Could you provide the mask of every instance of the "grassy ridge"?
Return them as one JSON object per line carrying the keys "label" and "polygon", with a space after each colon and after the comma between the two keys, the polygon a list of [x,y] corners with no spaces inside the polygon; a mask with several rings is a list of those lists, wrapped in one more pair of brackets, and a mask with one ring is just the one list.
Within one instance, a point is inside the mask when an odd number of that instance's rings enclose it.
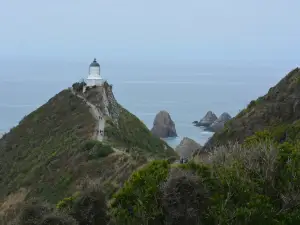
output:
{"label": "grassy ridge", "polygon": [[107,120],[105,130],[105,132],[109,140],[113,142],[120,143],[131,153],[137,152],[136,153],[147,157],[160,158],[173,157],[171,156],[177,157],[177,155],[173,149],[168,146],[165,142],[156,137],[154,137],[144,123],[135,116],[121,106],[118,106],[121,108],[120,113],[118,120],[118,126],[111,120]]}
{"label": "grassy ridge", "polygon": [[221,131],[216,133],[208,142],[205,147],[207,148],[225,144],[229,141],[234,142],[236,141],[241,143],[248,137],[254,134],[255,132],[273,128],[285,124],[290,124],[300,119],[300,69],[296,68],[287,74],[280,82],[269,90],[267,94],[257,99],[250,102],[249,105],[236,116],[225,124],[225,128]]}
{"label": "grassy ridge", "polygon": [[[0,140],[0,156],[1,160],[0,169],[0,175],[1,179],[0,186],[0,195],[4,196],[9,193],[17,190],[22,186],[28,186],[29,189],[39,195],[49,198],[60,198],[64,193],[68,186],[73,180],[71,173],[73,156],[79,151],[81,144],[92,136],[94,130],[95,122],[88,109],[82,101],[76,97],[68,90],[64,90],[52,98],[45,104],[24,118],[17,127],[14,128]],[[59,190],[59,196],[56,196]]]}

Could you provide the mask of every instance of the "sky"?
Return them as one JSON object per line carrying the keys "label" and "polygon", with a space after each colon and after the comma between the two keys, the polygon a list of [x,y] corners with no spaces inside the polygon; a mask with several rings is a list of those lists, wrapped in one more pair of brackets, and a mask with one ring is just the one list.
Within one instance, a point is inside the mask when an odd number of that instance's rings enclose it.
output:
{"label": "sky", "polygon": [[237,60],[274,62],[281,61],[299,62],[300,42],[300,0],[249,0],[245,1],[237,0],[153,0],[149,1],[141,0],[54,0],[50,1],[30,0],[0,0],[0,59],[32,59],[85,61],[97,56],[100,60],[113,61],[131,61],[156,62],[160,61],[181,62],[187,62]]}

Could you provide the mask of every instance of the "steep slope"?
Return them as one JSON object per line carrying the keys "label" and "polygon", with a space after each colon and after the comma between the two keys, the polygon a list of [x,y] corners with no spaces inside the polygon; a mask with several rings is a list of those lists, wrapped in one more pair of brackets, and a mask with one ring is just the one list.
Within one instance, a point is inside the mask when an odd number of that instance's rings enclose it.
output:
{"label": "steep slope", "polygon": [[286,132],[290,127],[295,125],[296,121],[300,119],[300,71],[298,67],[289,73],[275,86],[269,89],[268,93],[254,101],[250,102],[247,108],[242,111],[235,117],[233,119],[226,123],[224,129],[219,132],[215,133],[213,137],[209,140],[205,146],[205,149],[219,145],[225,144],[229,141],[234,142],[242,142],[245,138],[254,134],[256,131],[269,130],[276,133],[276,138],[279,139],[285,138]]}
{"label": "steep slope", "polygon": [[[106,84],[104,90],[106,94],[102,98],[106,101],[97,101],[97,96],[103,93],[96,89],[87,90],[84,94],[78,90],[64,90],[52,98],[45,104],[27,116],[14,128],[0,139],[0,203],[8,194],[17,192],[21,188],[25,188],[28,192],[27,198],[37,196],[45,200],[55,203],[70,193],[74,192],[76,188],[85,178],[92,179],[98,179],[111,192],[122,186],[125,181],[135,169],[147,162],[149,156],[156,158],[176,156],[175,152],[162,141],[152,136],[149,130],[137,118],[122,107],[115,100],[110,86]],[[98,104],[104,104],[108,112],[98,111],[104,114],[105,120],[96,118],[103,114],[97,114],[94,107],[98,108]],[[105,136],[100,139],[96,131],[105,126]],[[140,154],[133,154],[137,149]],[[115,108],[119,109],[118,115]]]}

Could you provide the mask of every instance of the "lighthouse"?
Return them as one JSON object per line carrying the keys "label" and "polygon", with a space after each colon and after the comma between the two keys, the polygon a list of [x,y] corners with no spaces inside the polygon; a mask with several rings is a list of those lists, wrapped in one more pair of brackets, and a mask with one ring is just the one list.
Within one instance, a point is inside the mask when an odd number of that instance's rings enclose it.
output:
{"label": "lighthouse", "polygon": [[89,68],[89,72],[88,76],[86,80],[86,85],[90,87],[91,86],[101,86],[104,82],[104,81],[100,75],[100,65],[95,58],[91,64],[90,64]]}

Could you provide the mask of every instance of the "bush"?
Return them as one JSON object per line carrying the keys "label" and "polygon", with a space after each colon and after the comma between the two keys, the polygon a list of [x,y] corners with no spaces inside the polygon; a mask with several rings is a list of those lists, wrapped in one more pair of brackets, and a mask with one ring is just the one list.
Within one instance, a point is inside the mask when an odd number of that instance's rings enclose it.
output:
{"label": "bush", "polygon": [[18,225],[40,225],[40,223],[44,215],[49,214],[47,213],[51,212],[51,208],[50,207],[38,202],[39,201],[32,201],[34,202],[26,203],[18,216],[15,224]]}
{"label": "bush", "polygon": [[77,82],[72,85],[73,90],[77,92],[82,92],[83,91],[83,87],[87,84],[83,81],[79,82]]}
{"label": "bush", "polygon": [[212,224],[227,225],[253,224],[260,225],[273,225],[298,224],[300,219],[298,214],[300,210],[300,156],[299,145],[286,142],[282,144],[271,143],[268,132],[258,134],[250,146],[236,144],[216,148],[212,155],[211,165],[198,164],[191,162],[183,165],[177,164],[172,165],[171,173],[169,170],[170,165],[165,161],[154,161],[134,174],[120,191],[114,195],[111,211],[117,223],[126,225],[149,224],[199,224],[208,225]]}
{"label": "bush", "polygon": [[73,217],[81,225],[92,225],[105,224],[108,222],[107,209],[106,199],[104,194],[101,189],[101,185],[95,184],[89,187],[81,193],[77,192],[72,196],[64,199],[59,202],[56,207],[65,213],[67,213]]}
{"label": "bush", "polygon": [[198,176],[194,175],[190,172],[177,168],[173,168],[170,173],[168,180],[162,185],[162,203],[164,210],[166,214],[166,224],[175,225],[196,224],[194,225],[200,224],[200,217],[203,213],[204,209],[206,209],[208,205],[208,192],[200,180]]}
{"label": "bush", "polygon": [[57,203],[56,208],[59,209],[63,209],[69,211],[70,211],[72,207],[74,202],[79,195],[81,193],[77,192],[75,194],[69,197],[67,197]]}
{"label": "bush", "polygon": [[78,225],[78,223],[71,217],[67,215],[55,214],[49,214],[44,216],[39,224],[40,225]]}
{"label": "bush", "polygon": [[253,100],[248,104],[247,109],[249,109],[255,106],[256,105],[256,101],[254,100]]}
{"label": "bush", "polygon": [[163,211],[160,200],[161,197],[160,188],[159,189],[160,184],[166,180],[170,166],[168,162],[164,160],[165,161],[153,161],[143,168],[136,172],[132,174],[131,178],[125,183],[124,187],[113,196],[113,201],[111,207],[112,214],[118,224],[128,225],[127,224],[133,225],[148,224],[162,224],[163,216]]}
{"label": "bush", "polygon": [[98,158],[105,157],[114,152],[114,151],[111,146],[103,144],[102,142],[94,140],[89,140],[84,143],[82,147],[82,151],[88,152],[89,158],[92,159]]}

